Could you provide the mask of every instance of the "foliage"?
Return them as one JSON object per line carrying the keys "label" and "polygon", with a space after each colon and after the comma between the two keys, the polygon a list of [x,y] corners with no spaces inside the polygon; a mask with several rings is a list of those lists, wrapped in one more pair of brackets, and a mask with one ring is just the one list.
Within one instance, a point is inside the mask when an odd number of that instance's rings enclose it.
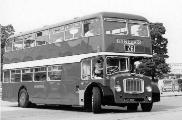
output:
{"label": "foliage", "polygon": [[151,76],[153,81],[155,82],[159,81],[158,80],[154,78],[162,78],[164,74],[170,72],[170,68],[168,64],[166,63],[165,58],[167,58],[168,57],[167,52],[167,48],[168,40],[162,36],[165,34],[166,30],[162,23],[151,23],[150,26],[150,31],[152,42],[152,46],[153,52],[152,50],[153,56],[153,58],[149,58],[141,60],[142,64],[140,64],[139,68],[138,68],[141,73],[143,73],[148,76]]}
{"label": "foliage", "polygon": [[[7,38],[12,35],[14,34],[14,29],[12,25],[3,26],[2,27],[0,23],[0,38],[1,50],[0,55],[1,53],[1,57],[0,61],[1,59],[0,66],[1,64],[0,70],[2,70],[3,59],[4,51],[6,49],[4,49],[8,39]],[[0,75],[1,77],[0,78],[2,78],[2,71]]]}
{"label": "foliage", "polygon": [[7,41],[7,38],[12,35],[13,35],[15,31],[14,30],[13,26],[12,25],[9,25],[5,26],[1,26],[1,48],[4,48]]}

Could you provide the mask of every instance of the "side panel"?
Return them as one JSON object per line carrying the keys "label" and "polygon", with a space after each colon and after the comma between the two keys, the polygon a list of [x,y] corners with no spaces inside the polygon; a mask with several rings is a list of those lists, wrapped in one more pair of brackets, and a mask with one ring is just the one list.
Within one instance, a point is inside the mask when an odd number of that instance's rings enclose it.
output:
{"label": "side panel", "polygon": [[18,92],[21,85],[20,83],[2,83],[2,100],[9,101],[17,101],[18,99]]}
{"label": "side panel", "polygon": [[44,103],[46,102],[47,92],[46,81],[41,81],[43,82],[31,82],[23,83],[25,87],[26,87],[29,94],[29,97],[30,101],[38,103]]}
{"label": "side panel", "polygon": [[79,85],[80,79],[80,63],[73,63],[71,64],[67,64],[63,65],[62,80],[58,81],[47,81],[47,104],[57,104],[74,105],[79,105],[79,95],[77,87]]}

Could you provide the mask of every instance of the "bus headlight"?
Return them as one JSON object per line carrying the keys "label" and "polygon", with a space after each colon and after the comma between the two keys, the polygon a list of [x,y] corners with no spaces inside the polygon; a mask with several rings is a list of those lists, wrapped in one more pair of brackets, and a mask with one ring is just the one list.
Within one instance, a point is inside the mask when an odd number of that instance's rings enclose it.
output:
{"label": "bus headlight", "polygon": [[146,88],[147,92],[152,92],[152,87],[151,86],[147,86]]}
{"label": "bus headlight", "polygon": [[115,88],[115,89],[117,92],[121,92],[121,86],[120,85],[116,85]]}

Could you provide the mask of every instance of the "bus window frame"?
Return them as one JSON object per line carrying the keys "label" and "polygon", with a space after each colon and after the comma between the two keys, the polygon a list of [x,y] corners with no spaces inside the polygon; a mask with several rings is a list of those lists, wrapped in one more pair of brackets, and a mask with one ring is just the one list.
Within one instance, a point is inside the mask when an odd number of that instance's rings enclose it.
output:
{"label": "bus window frame", "polygon": [[[150,33],[149,24],[147,21],[137,20],[129,19],[127,25],[128,23],[128,25],[129,35],[133,36],[134,37],[148,38],[150,37]],[[147,36],[140,36],[138,35],[139,36],[133,35],[131,33],[131,25],[129,25],[130,24],[135,24],[136,23],[138,25],[147,25]]]}
{"label": "bus window frame", "polygon": [[[30,33],[28,34],[22,36],[24,36],[23,43],[23,49],[24,49],[36,47],[36,34],[34,33]],[[30,47],[25,47],[25,41],[27,41],[27,38],[30,38],[33,37],[34,41],[34,45],[35,46],[31,47],[31,44]],[[30,36],[31,36],[32,37],[30,37]]]}
{"label": "bus window frame", "polygon": [[[33,82],[34,80],[34,68],[32,66],[31,68],[21,68],[21,79],[22,77],[21,82]],[[33,72],[29,72],[33,74],[32,76],[32,80],[30,81],[23,81],[23,74],[27,74],[22,72],[24,71],[23,70],[26,69],[33,69]]]}
{"label": "bus window frame", "polygon": [[[70,41],[75,40],[81,38],[83,38],[83,33],[82,35],[83,31],[83,21],[79,21],[75,22],[67,24],[64,25],[65,29],[64,30],[64,40],[62,41]],[[74,34],[73,33],[73,37],[69,39],[66,39],[66,32],[71,30],[74,29],[77,28],[81,29],[80,37],[76,37],[76,39]],[[80,27],[78,27],[76,26],[75,28],[75,24],[76,24],[79,23],[80,25]],[[69,28],[65,28],[68,26],[70,25],[73,27]]]}
{"label": "bus window frame", "polygon": [[[21,83],[22,81],[22,68],[18,69],[11,69],[10,72],[10,76],[11,74],[10,79],[10,83]],[[12,70],[16,70],[14,71],[19,70],[20,70],[20,80],[21,81],[17,82],[12,81]]]}
{"label": "bus window frame", "polygon": [[[63,26],[59,26],[48,29],[50,30],[49,40],[51,37],[52,36],[56,34],[63,33],[64,37],[63,35],[63,40],[61,41],[57,41],[56,43],[56,39],[54,42],[48,43],[50,44],[57,43],[65,41],[65,25],[61,25]],[[59,28],[60,29],[59,32],[57,32],[53,31],[57,28]],[[64,28],[62,29],[60,28]]]}
{"label": "bus window frame", "polygon": [[[130,62],[129,64],[130,58],[129,57],[121,56],[106,56],[106,69],[105,67],[106,71],[106,75],[111,75],[113,74],[108,74],[107,71],[108,64],[107,63],[107,59],[108,57],[113,58],[115,57],[120,58],[125,58],[126,60],[126,66],[127,70],[123,71],[119,70],[119,71],[114,73],[114,74],[117,73],[121,72],[122,73],[131,71],[130,70]],[[121,65],[120,61],[119,64]],[[120,65],[119,67],[121,67]]]}
{"label": "bus window frame", "polygon": [[[38,46],[42,46],[50,44],[49,42],[48,42],[50,40],[50,29],[52,28],[47,28],[49,29],[45,29],[38,31],[35,32],[35,47]],[[39,45],[37,43],[38,40],[37,39],[45,36],[48,36],[48,41],[47,40],[46,42],[45,40],[45,44]],[[42,35],[41,36],[37,36],[38,32],[39,34],[41,31]],[[46,34],[43,33],[46,32]],[[30,32],[30,34],[31,34],[31,33]]]}
{"label": "bus window frame", "polygon": [[[95,18],[91,18],[82,20],[82,38],[87,38],[97,36],[102,35],[103,31],[103,24],[102,26],[103,22],[102,19],[99,17],[93,17]],[[100,25],[100,27],[99,25],[100,29],[99,34],[97,34],[89,36],[85,36],[84,27],[85,21],[90,21],[91,20],[98,20]]]}
{"label": "bus window frame", "polygon": [[[36,66],[38,67],[33,67],[33,75],[34,79],[33,77],[33,82],[46,82],[48,77],[47,76],[48,74],[47,70],[48,72],[48,67],[46,66]],[[46,72],[46,79],[43,81],[35,81],[35,73],[44,73],[42,72]],[[40,67],[45,67],[46,69],[46,71],[41,71],[35,72],[35,68],[42,68]]]}
{"label": "bus window frame", "polygon": [[[12,44],[12,51],[23,50],[24,48],[24,35],[22,35],[20,36],[14,37]],[[14,46],[16,42],[19,42],[22,41],[22,47],[23,48],[19,49],[14,50]],[[21,40],[17,39],[19,40],[15,41],[16,39],[17,38],[21,38]]]}
{"label": "bus window frame", "polygon": [[11,50],[7,51],[7,46],[6,48],[7,43],[6,42],[5,48],[5,52],[9,52],[13,51],[13,45],[14,37],[7,40],[10,42],[11,42]]}
{"label": "bus window frame", "polygon": [[[81,62],[81,80],[90,80],[92,77],[92,67],[91,62],[92,64],[91,59],[92,58],[84,58],[86,59],[82,59]],[[89,61],[90,63],[90,78],[88,79],[84,79],[83,76],[83,62],[85,61]]]}
{"label": "bus window frame", "polygon": [[[3,70],[3,81],[1,82],[6,83],[10,83],[11,79],[11,70],[9,69],[5,70]],[[9,78],[8,82],[5,82],[4,79],[4,73],[5,71],[9,71]]]}
{"label": "bus window frame", "polygon": [[[53,65],[48,65],[47,68],[47,81],[50,82],[52,81],[57,82],[55,81],[59,82],[57,81],[62,81],[63,70],[63,66],[62,64],[57,64]],[[52,67],[53,66],[61,66],[62,68],[61,70],[55,70],[57,71],[61,71],[61,79],[59,80],[51,80],[49,77],[49,71],[48,67]],[[52,70],[51,69],[51,71],[52,71]]]}
{"label": "bus window frame", "polygon": [[[107,34],[107,32],[104,25],[103,25],[103,29],[104,35],[108,35],[121,36],[127,36],[131,33],[130,32],[128,24],[128,19],[124,18],[108,17],[103,17],[103,24],[108,22],[115,22],[119,22],[120,21],[116,21],[117,20],[122,20],[121,23],[126,23],[126,28],[125,26],[126,32],[126,34],[111,34],[113,33]],[[112,20],[108,21],[110,20],[107,21],[107,19],[111,19]],[[116,20],[115,21],[113,20],[112,19],[114,19]]]}
{"label": "bus window frame", "polygon": [[[101,56],[93,56],[95,57],[91,58],[91,79],[94,80],[102,80],[104,78],[105,74],[105,69],[104,71],[105,67],[105,59],[104,61],[105,57]],[[93,72],[94,65],[97,63],[93,64],[93,60],[97,60],[99,57],[103,59],[102,64],[102,69],[103,67],[102,73],[103,71],[102,75],[103,73],[102,77],[98,77],[94,76],[94,70]]]}

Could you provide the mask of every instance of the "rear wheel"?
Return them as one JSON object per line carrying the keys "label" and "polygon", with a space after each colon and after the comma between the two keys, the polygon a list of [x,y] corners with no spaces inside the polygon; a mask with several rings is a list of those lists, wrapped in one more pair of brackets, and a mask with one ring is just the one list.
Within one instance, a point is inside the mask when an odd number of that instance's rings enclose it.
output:
{"label": "rear wheel", "polygon": [[92,94],[92,109],[93,113],[97,113],[101,112],[101,95],[100,91],[98,87],[93,87]]}
{"label": "rear wheel", "polygon": [[141,103],[141,105],[142,111],[146,112],[150,112],[153,106],[153,103]]}
{"label": "rear wheel", "polygon": [[21,107],[25,108],[29,106],[30,102],[29,101],[29,97],[27,91],[25,89],[21,89],[19,93],[18,102],[18,106]]}
{"label": "rear wheel", "polygon": [[128,105],[127,106],[127,111],[133,111],[131,112],[137,111],[138,105],[139,104],[132,103]]}

